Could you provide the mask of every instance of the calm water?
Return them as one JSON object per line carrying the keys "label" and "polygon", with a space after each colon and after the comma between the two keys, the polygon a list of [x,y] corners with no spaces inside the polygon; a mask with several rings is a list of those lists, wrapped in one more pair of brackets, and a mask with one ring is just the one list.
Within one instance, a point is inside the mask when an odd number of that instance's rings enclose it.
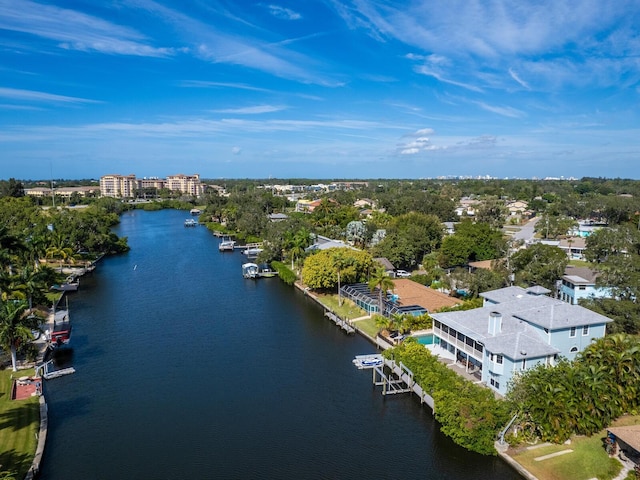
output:
{"label": "calm water", "polygon": [[440,434],[429,410],[409,395],[385,398],[372,386],[370,373],[357,370],[350,362],[356,354],[371,353],[375,349],[360,336],[348,336],[323,317],[321,309],[297,291],[275,279],[245,280],[241,275],[242,254],[217,252],[218,240],[204,228],[184,228],[185,211],[144,212],[124,213],[117,234],[129,237],[130,253],[103,260],[93,275],[82,278],[80,291],[69,297],[74,328],[72,361],[78,373],[50,381],[45,384],[50,416],[48,440],[40,477],[45,480],[106,479],[409,479],[518,479],[518,475],[499,459],[469,454]]}

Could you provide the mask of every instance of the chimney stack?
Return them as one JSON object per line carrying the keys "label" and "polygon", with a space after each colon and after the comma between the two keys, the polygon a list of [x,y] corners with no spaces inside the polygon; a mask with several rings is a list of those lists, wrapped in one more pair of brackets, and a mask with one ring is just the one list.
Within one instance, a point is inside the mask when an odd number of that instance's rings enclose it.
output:
{"label": "chimney stack", "polygon": [[488,333],[493,336],[501,332],[502,322],[502,316],[500,312],[495,311],[490,312],[488,328]]}

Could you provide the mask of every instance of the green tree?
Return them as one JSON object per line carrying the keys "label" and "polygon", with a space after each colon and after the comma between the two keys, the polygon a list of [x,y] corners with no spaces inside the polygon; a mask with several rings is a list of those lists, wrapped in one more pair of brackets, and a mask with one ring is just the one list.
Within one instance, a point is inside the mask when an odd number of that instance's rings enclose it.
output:
{"label": "green tree", "polygon": [[480,204],[476,209],[475,220],[480,223],[488,223],[492,228],[496,229],[500,228],[505,224],[505,220],[508,214],[508,210],[504,202],[495,196],[489,196],[482,200]]}
{"label": "green tree", "polygon": [[13,372],[17,371],[17,350],[20,345],[34,339],[31,330],[38,327],[39,321],[35,316],[30,315],[28,308],[28,304],[24,301],[9,300],[7,301],[2,300],[0,303],[0,345],[4,348],[10,350]]}
{"label": "green tree", "polygon": [[565,269],[568,263],[568,258],[564,252],[559,248],[554,246],[538,243],[524,249],[520,250],[511,256],[511,264],[515,274],[516,282],[528,286],[539,285],[555,292],[556,283],[564,274]]}
{"label": "green tree", "polygon": [[303,283],[310,288],[335,291],[338,281],[338,266],[336,262],[336,258],[340,258],[341,272],[341,281],[345,283],[356,283],[365,281],[373,265],[373,261],[370,253],[348,248],[331,248],[326,250],[322,250],[312,254],[305,259],[301,275]]}
{"label": "green tree", "polygon": [[385,315],[384,302],[384,298],[388,290],[392,290],[395,286],[393,280],[389,277],[384,269],[380,267],[374,270],[368,282],[368,286],[371,292],[378,290],[378,299],[379,313],[384,316]]}

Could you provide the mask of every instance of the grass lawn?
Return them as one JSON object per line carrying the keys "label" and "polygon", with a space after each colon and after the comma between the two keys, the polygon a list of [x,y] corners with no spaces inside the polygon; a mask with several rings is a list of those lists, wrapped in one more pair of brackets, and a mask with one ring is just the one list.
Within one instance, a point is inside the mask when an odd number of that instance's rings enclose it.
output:
{"label": "grass lawn", "polygon": [[16,478],[23,478],[30,467],[34,456],[37,442],[36,437],[39,427],[39,397],[32,397],[28,399],[17,401],[11,400],[12,376],[34,375],[34,370],[22,370],[13,373],[10,369],[0,370],[0,471],[10,471],[16,473]]}
{"label": "grass lawn", "polygon": [[[551,445],[529,450],[523,449],[510,455],[520,464],[540,480],[584,480],[595,478],[602,480],[611,480],[621,471],[622,465],[614,458],[610,458],[604,450],[603,442],[606,435],[606,429],[596,434],[590,437],[574,437],[569,445]],[[613,426],[622,426],[640,424],[640,416],[625,416],[614,422]],[[538,457],[569,449],[573,452],[544,460],[538,461],[533,460]]]}
{"label": "grass lawn", "polygon": [[340,307],[337,293],[329,295],[325,294],[320,294],[318,297],[319,301],[329,309],[345,320],[349,320],[367,315],[365,311],[357,306],[354,302],[349,299],[342,298],[342,304]]}
{"label": "grass lawn", "polygon": [[360,320],[354,323],[358,329],[362,330],[365,334],[375,339],[375,338],[380,328],[375,325],[375,318],[368,318],[366,319]]}

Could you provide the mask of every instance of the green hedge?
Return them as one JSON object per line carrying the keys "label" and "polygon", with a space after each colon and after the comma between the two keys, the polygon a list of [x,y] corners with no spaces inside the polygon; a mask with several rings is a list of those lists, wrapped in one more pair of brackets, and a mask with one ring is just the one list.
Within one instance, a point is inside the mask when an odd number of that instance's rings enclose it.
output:
{"label": "green hedge", "polygon": [[278,273],[280,279],[284,282],[289,285],[293,285],[297,278],[296,274],[289,268],[283,263],[278,261],[272,261],[271,265]]}
{"label": "green hedge", "polygon": [[408,339],[399,346],[384,352],[384,355],[402,363],[413,372],[415,381],[434,398],[436,420],[441,424],[441,431],[459,445],[469,450],[486,455],[496,455],[494,443],[501,428],[505,426],[509,420],[511,408],[507,402],[496,399],[492,391],[465,380],[442,363],[423,346],[414,339]]}

